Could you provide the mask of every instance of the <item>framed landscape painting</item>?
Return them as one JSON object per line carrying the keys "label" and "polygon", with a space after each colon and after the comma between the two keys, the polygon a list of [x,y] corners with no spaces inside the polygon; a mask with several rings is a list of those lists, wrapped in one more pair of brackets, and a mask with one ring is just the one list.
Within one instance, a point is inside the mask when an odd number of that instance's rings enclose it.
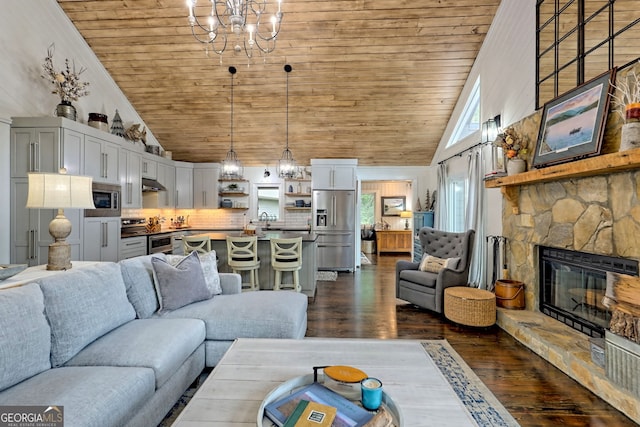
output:
{"label": "framed landscape painting", "polygon": [[399,197],[381,197],[382,212],[382,216],[400,216],[400,212],[405,211],[405,205],[406,197],[402,196],[403,197],[397,196]]}
{"label": "framed landscape painting", "polygon": [[606,119],[608,113],[611,89],[611,83],[615,77],[615,68],[568,92],[545,104],[541,121],[537,144],[532,163],[533,167],[539,168],[575,160],[599,154],[600,152]]}

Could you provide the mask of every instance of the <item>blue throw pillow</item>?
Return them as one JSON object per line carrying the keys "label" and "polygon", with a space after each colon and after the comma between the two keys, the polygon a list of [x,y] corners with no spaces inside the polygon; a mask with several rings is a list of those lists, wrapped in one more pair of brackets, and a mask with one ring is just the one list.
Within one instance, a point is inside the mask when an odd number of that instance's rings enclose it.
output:
{"label": "blue throw pillow", "polygon": [[194,302],[210,299],[213,295],[211,291],[207,286],[197,252],[193,252],[174,266],[162,259],[154,258],[151,259],[152,266],[156,277],[155,284],[160,306],[159,313],[177,309]]}

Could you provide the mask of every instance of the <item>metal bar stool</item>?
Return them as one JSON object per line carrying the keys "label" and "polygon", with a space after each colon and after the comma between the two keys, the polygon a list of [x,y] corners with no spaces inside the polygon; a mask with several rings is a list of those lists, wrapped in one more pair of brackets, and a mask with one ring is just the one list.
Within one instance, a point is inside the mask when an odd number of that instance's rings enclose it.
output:
{"label": "metal bar stool", "polygon": [[[301,286],[299,282],[299,271],[302,266],[302,237],[291,238],[271,239],[271,265],[275,272],[274,290],[291,289],[301,293]],[[293,284],[288,284],[282,283],[282,272],[292,272],[293,278]]]}
{"label": "metal bar stool", "polygon": [[227,262],[233,273],[242,274],[241,271],[249,271],[249,279],[248,286],[245,286],[245,283],[242,284],[243,290],[248,290],[255,291],[259,290],[259,278],[258,271],[260,267],[260,262],[257,251],[257,236],[248,236],[236,237],[226,236],[227,248]]}
{"label": "metal bar stool", "polygon": [[184,255],[187,255],[195,250],[199,253],[206,253],[211,251],[211,246],[210,237],[206,236],[183,236],[182,238]]}

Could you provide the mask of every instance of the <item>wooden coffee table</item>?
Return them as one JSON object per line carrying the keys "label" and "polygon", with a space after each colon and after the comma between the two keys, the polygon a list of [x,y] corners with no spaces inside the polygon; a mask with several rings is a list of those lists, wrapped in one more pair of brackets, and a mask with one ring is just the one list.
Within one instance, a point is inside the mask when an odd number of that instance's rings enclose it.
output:
{"label": "wooden coffee table", "polygon": [[238,339],[233,344],[174,423],[173,427],[214,426],[255,427],[257,414],[262,401],[269,392],[287,380],[311,373],[313,366],[334,365],[348,365],[356,367],[381,380],[386,393],[390,395],[400,408],[406,427],[433,426],[476,426],[470,416],[450,386],[425,351],[419,341],[409,340],[332,339],[309,338],[302,340],[266,339]]}

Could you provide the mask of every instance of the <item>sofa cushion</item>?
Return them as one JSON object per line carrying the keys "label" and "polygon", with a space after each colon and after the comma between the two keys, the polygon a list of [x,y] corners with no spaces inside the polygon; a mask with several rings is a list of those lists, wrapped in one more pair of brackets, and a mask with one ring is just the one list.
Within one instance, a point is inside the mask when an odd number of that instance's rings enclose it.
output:
{"label": "sofa cushion", "polygon": [[126,287],[128,297],[135,309],[137,317],[142,319],[151,317],[159,308],[159,305],[156,293],[151,262],[152,258],[166,259],[165,254],[159,253],[160,254],[147,255],[119,261],[121,268],[122,277]]}
{"label": "sofa cushion", "polygon": [[435,288],[438,275],[437,273],[425,272],[418,270],[402,270],[399,274],[399,279],[405,281],[417,284],[423,286],[431,288]]}
{"label": "sofa cushion", "polygon": [[206,301],[194,303],[174,311],[160,315],[164,318],[191,318],[202,319],[206,324],[206,340],[233,340],[237,338],[303,338],[306,331],[307,311],[307,296],[300,293],[288,291],[276,292],[250,292],[234,295],[221,295]]}
{"label": "sofa cushion", "polygon": [[64,406],[64,426],[101,427],[120,427],[125,425],[154,394],[154,377],[152,369],[142,368],[99,367],[63,367],[45,371],[14,386],[0,393],[0,405],[31,405]]}
{"label": "sofa cushion", "polygon": [[51,331],[44,312],[43,294],[37,284],[33,283],[23,286],[0,291],[0,355],[0,391],[36,374],[50,368]]}
{"label": "sofa cushion", "polygon": [[197,252],[193,252],[184,258],[174,266],[170,265],[166,260],[154,259],[151,260],[154,273],[156,287],[160,308],[159,312],[163,312],[173,310],[195,302],[211,298],[213,295],[207,286]]}
{"label": "sofa cushion", "polygon": [[419,270],[424,272],[428,272],[437,273],[445,268],[450,269],[455,269],[460,261],[460,257],[448,258],[440,258],[426,254],[425,254],[422,259],[419,266]]}
{"label": "sofa cushion", "polygon": [[205,338],[205,329],[204,324],[201,320],[193,319],[136,319],[121,326],[95,341],[67,362],[66,366],[103,366],[144,367],[154,369],[156,388],[160,388],[179,368],[187,359],[203,342]]}
{"label": "sofa cushion", "polygon": [[[218,295],[222,293],[219,273],[218,273],[216,252],[213,250],[205,253],[198,253],[202,270],[207,288],[211,291],[212,295]],[[179,255],[167,255],[166,258],[169,263],[174,266],[176,265],[185,258],[185,256]]]}
{"label": "sofa cushion", "polygon": [[135,311],[127,297],[119,265],[114,263],[102,263],[89,267],[75,269],[38,279],[44,298],[45,313],[51,328],[51,365],[58,368],[91,342],[119,326],[135,318]]}

